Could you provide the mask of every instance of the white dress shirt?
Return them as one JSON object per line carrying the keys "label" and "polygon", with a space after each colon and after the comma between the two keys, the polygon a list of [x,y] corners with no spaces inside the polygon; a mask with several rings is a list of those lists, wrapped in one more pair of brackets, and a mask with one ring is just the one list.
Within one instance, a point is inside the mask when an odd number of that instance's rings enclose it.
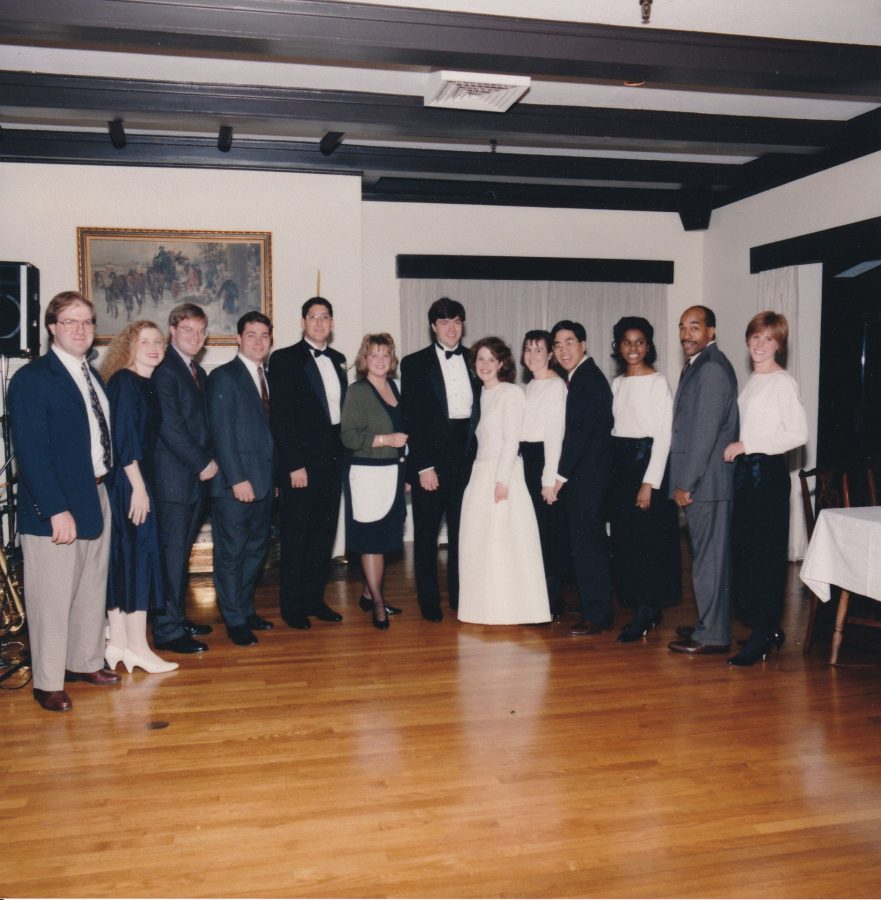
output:
{"label": "white dress shirt", "polygon": [[435,341],[435,346],[444,380],[449,418],[454,419],[470,419],[473,403],[473,393],[464,356],[464,352],[447,357],[445,350]]}
{"label": "white dress shirt", "polygon": [[[340,425],[341,417],[341,387],[339,378],[335,370],[335,365],[329,356],[323,355],[314,358],[324,386],[330,419],[332,425]],[[308,346],[314,349],[322,350],[326,349],[326,345],[320,348],[304,338]]]}

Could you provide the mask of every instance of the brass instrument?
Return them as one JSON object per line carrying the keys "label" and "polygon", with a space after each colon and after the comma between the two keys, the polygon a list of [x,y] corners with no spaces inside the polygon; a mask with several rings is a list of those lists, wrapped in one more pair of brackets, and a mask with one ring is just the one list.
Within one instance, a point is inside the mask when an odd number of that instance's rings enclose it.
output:
{"label": "brass instrument", "polygon": [[15,634],[24,627],[26,617],[21,586],[14,569],[10,564],[5,550],[0,546],[0,636]]}

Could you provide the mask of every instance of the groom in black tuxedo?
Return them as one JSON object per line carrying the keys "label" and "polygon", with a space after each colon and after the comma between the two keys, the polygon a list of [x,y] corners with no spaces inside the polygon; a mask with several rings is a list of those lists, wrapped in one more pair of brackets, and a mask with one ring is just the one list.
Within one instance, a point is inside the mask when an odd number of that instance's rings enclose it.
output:
{"label": "groom in black tuxedo", "polygon": [[461,342],[466,312],[461,303],[443,297],[433,303],[428,312],[428,320],[435,339],[431,345],[404,358],[401,365],[402,383],[401,405],[409,437],[408,476],[411,485],[414,526],[414,551],[418,601],[424,618],[437,623],[443,619],[437,573],[437,542],[442,518],[446,518],[448,542],[447,581],[450,607],[457,610],[459,590],[458,559],[459,524],[463,494],[470,476],[472,457],[470,450],[469,429],[473,412],[477,411],[479,383],[469,370]]}
{"label": "groom in black tuxedo", "polygon": [[340,435],[341,410],[347,388],[346,357],[328,346],[333,330],[333,310],[330,301],[316,295],[302,305],[302,341],[273,353],[269,365],[270,420],[280,459],[281,523],[281,616],[290,627],[305,630],[311,628],[310,616],[322,621],[339,622],[343,617],[325,604],[324,593],[329,576],[332,550],[339,518],[343,464],[343,448]]}

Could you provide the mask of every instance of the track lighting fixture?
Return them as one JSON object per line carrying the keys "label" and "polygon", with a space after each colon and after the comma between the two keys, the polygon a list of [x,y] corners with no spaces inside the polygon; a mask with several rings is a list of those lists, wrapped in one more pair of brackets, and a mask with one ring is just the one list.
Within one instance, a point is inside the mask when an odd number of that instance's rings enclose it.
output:
{"label": "track lighting fixture", "polygon": [[226,153],[230,151],[233,137],[233,127],[224,125],[219,128],[217,146],[219,151]]}
{"label": "track lighting fixture", "polygon": [[344,132],[327,132],[321,140],[319,146],[321,153],[326,156],[330,156],[340,144],[344,137]]}
{"label": "track lighting fixture", "polygon": [[120,117],[108,122],[108,128],[111,141],[113,145],[116,149],[123,149],[126,145],[126,135],[123,125],[123,121]]}

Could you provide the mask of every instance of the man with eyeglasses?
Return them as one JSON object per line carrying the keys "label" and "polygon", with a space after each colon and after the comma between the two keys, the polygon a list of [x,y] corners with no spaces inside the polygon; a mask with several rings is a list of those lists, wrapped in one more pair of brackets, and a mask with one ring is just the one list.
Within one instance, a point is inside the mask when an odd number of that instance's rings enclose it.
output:
{"label": "man with eyeglasses", "polygon": [[44,316],[50,343],[49,352],[20,369],[10,381],[8,404],[18,474],[17,515],[25,568],[26,604],[35,700],[47,711],[64,712],[73,708],[63,683],[81,681],[100,686],[118,683],[120,676],[104,667],[104,624],[110,537],[110,510],[104,481],[112,465],[109,404],[99,376],[85,359],[95,337],[95,312],[92,303],[79,292],[69,291],[56,295],[48,305]]}
{"label": "man with eyeglasses", "polygon": [[205,391],[207,378],[205,371],[196,361],[204,346],[207,335],[207,317],[200,306],[183,302],[169,313],[170,348],[152,376],[161,412],[161,421],[155,455],[155,487],[165,586],[165,609],[154,616],[152,625],[155,648],[189,655],[207,650],[207,645],[194,637],[211,633],[211,626],[191,622],[185,615],[191,548],[203,520],[209,482],[218,472],[210,432]]}
{"label": "man with eyeglasses", "polygon": [[566,371],[568,390],[564,436],[555,488],[556,493],[562,491],[569,528],[570,542],[582,616],[569,632],[572,636],[587,636],[610,630],[612,623],[612,588],[608,540],[603,512],[603,501],[611,472],[612,393],[606,378],[587,353],[585,329],[581,323],[565,320],[556,323],[551,332],[555,361]]}
{"label": "man with eyeglasses", "polygon": [[340,435],[341,410],[347,387],[346,358],[328,345],[333,331],[333,309],[329,300],[316,295],[301,305],[303,340],[272,354],[269,371],[270,418],[280,460],[281,577],[280,612],[287,626],[305,631],[311,627],[310,617],[329,622],[341,622],[342,616],[325,604],[324,593],[330,573],[331,553],[339,519],[343,464],[343,448]]}

